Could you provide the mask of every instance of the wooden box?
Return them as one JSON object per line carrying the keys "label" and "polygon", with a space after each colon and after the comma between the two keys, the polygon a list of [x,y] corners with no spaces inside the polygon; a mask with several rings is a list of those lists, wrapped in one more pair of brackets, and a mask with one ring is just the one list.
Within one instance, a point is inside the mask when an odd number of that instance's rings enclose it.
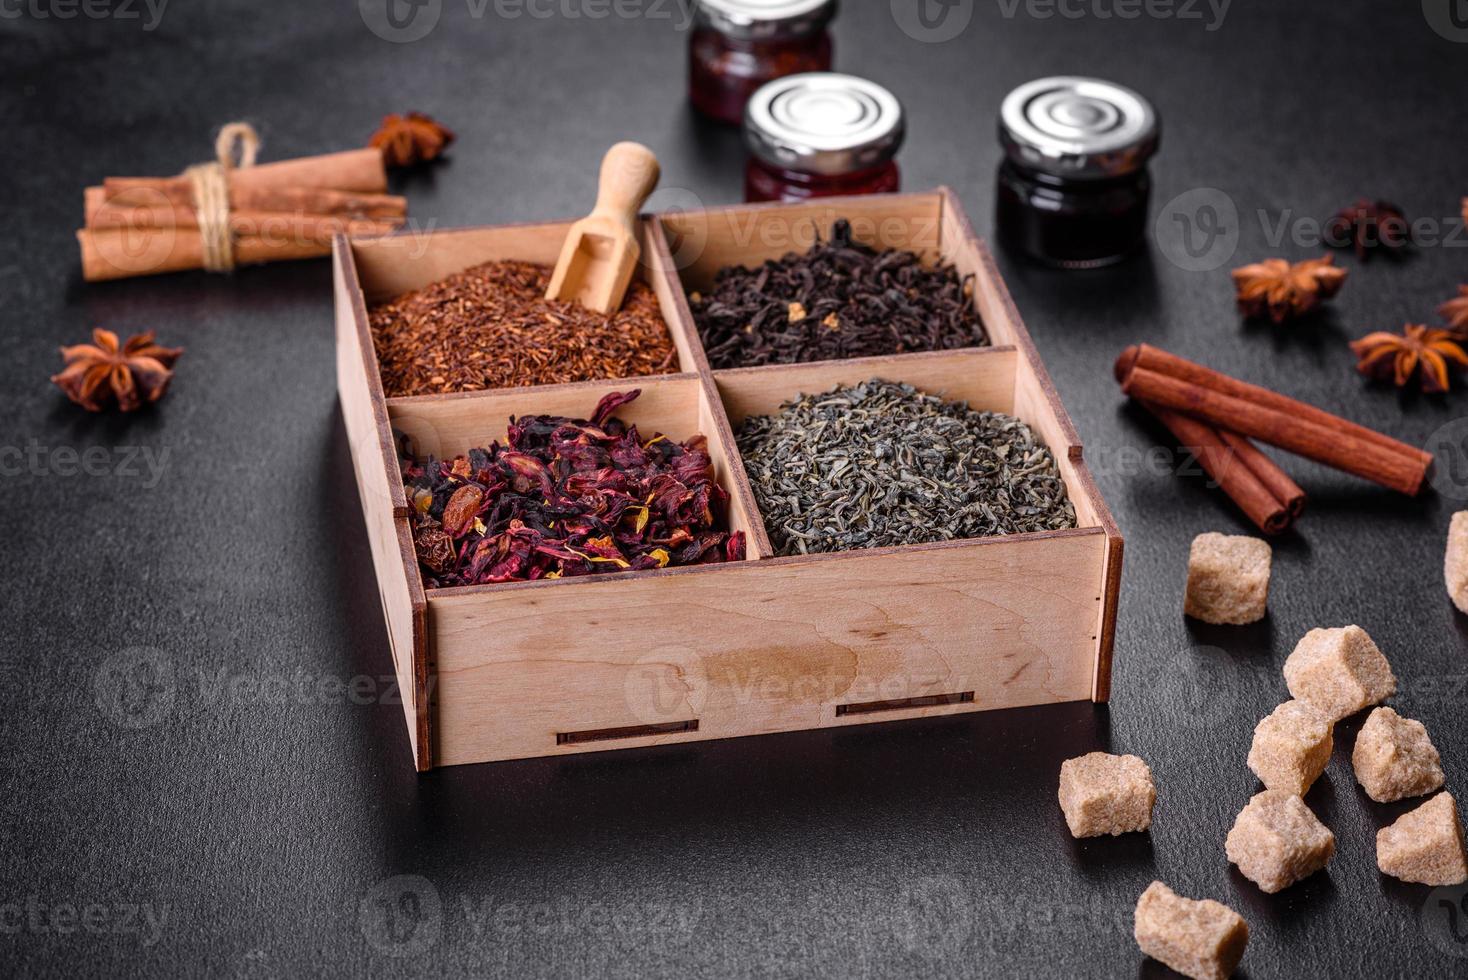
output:
{"label": "wooden box", "polygon": [[[991,259],[949,190],[789,205],[746,206],[650,217],[644,221],[641,276],[655,288],[679,353],[679,375],[446,395],[384,398],[366,316],[366,306],[477,263],[509,258],[552,264],[569,223],[533,224],[336,243],[334,265],[340,399],[416,767],[441,766],[769,733],[1107,697],[1123,542],[1082,461],[1081,446]],[[409,434],[417,451],[447,457],[504,436],[509,416],[538,413],[585,416],[604,393],[637,387],[645,394],[618,414],[675,438],[706,434],[719,482],[731,495],[731,523],[748,536],[748,559],[740,563],[504,585],[425,590],[413,551],[393,432]],[[1077,512],[1076,529],[804,557],[774,557],[731,433],[746,415],[771,411],[789,397],[874,377],[904,381],[933,393],[1017,415],[1035,428],[1055,454]],[[711,372],[684,293],[705,287],[721,265],[754,263],[806,247],[841,217],[851,220],[858,239],[950,261],[974,280],[973,296],[994,344],[988,348]]]}

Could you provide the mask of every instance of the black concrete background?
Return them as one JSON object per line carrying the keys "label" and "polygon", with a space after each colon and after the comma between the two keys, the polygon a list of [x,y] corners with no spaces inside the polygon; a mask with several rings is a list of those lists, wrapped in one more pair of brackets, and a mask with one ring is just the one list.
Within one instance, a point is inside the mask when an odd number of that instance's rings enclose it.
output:
{"label": "black concrete background", "polygon": [[[910,109],[907,187],[954,186],[983,235],[989,232],[998,101],[1015,84],[1046,73],[1091,73],[1133,85],[1156,100],[1166,124],[1154,209],[1193,191],[1164,221],[1150,256],[1111,271],[1067,275],[1000,263],[1080,432],[1128,544],[1112,706],[1082,705],[413,775],[398,707],[334,389],[330,281],[327,262],[84,286],[74,245],[83,187],[106,175],[170,173],[207,154],[214,126],[237,117],[256,122],[271,160],[361,144],[385,112],[426,109],[459,130],[451,162],[403,181],[415,218],[445,226],[570,216],[588,208],[595,160],[617,138],[643,139],[663,158],[667,203],[735,201],[742,161],[736,138],[695,122],[683,102],[684,42],[673,6],[561,3],[442,2],[442,21],[417,43],[389,43],[367,29],[355,3],[197,3],[88,5],[32,0],[0,4],[0,178],[4,491],[0,727],[0,972],[15,975],[551,974],[573,976],[1161,976],[1130,940],[1131,904],[1152,878],[1238,907],[1252,927],[1247,976],[1449,975],[1468,965],[1464,896],[1385,880],[1374,868],[1373,833],[1404,808],[1370,804],[1348,768],[1355,723],[1343,724],[1334,764],[1308,800],[1340,840],[1330,871],[1269,898],[1227,866],[1221,840],[1257,784],[1243,764],[1253,723],[1286,695],[1277,668],[1307,628],[1357,622],[1377,637],[1405,684],[1397,707],[1430,726],[1455,790],[1468,786],[1468,632],[1442,592],[1441,544],[1462,484],[1411,502],[1309,465],[1289,464],[1314,497],[1300,532],[1277,543],[1270,617],[1256,628],[1204,629],[1179,614],[1187,543],[1199,531],[1245,529],[1225,500],[1151,453],[1160,433],[1122,406],[1108,368],[1122,345],[1147,339],[1420,443],[1463,415],[1463,396],[1405,397],[1360,381],[1345,342],[1370,330],[1426,320],[1468,275],[1457,201],[1468,192],[1468,48],[1444,4],[1237,0],[1223,14],[1182,3],[1123,20],[1111,4],[978,3],[957,39],[929,44],[900,31],[887,2],[847,2],[836,30],[839,66],[888,83]],[[1438,240],[1400,261],[1341,258],[1352,278],[1328,314],[1285,329],[1240,324],[1226,269],[1272,255],[1313,256],[1309,224],[1361,194],[1396,200]],[[167,402],[131,418],[87,416],[48,385],[59,343],[81,341],[93,325],[150,330],[188,349]],[[1098,747],[1138,753],[1153,765],[1161,792],[1152,833],[1076,844],[1067,836],[1054,796],[1060,760]],[[1175,212],[1207,221],[1198,204],[1224,206],[1209,271],[1190,271]],[[99,476],[78,474],[69,451],[102,450]]]}

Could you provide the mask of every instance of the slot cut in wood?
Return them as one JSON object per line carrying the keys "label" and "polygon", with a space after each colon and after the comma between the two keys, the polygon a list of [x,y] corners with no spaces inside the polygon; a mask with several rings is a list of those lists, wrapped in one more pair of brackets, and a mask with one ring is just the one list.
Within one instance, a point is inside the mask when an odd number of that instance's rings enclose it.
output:
{"label": "slot cut in wood", "polygon": [[572,745],[677,733],[696,732],[699,726],[698,719],[660,724],[643,725],[574,732],[563,732],[556,735],[556,745]]}
{"label": "slot cut in wood", "polygon": [[974,692],[969,692],[943,694],[908,698],[837,705],[836,716],[858,715],[905,709],[972,703],[974,699]]}

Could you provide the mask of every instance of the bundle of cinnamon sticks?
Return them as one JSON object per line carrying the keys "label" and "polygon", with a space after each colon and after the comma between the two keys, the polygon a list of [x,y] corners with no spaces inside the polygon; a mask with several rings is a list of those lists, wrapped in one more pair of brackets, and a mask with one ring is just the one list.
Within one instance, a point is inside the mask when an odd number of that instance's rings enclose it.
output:
{"label": "bundle of cinnamon sticks", "polygon": [[1263,442],[1411,496],[1420,493],[1434,460],[1431,454],[1307,404],[1257,385],[1249,384],[1144,343],[1126,348],[1118,359],[1114,371],[1124,393],[1141,403],[1171,430],[1182,446],[1192,449],[1203,468],[1261,530],[1274,535],[1287,529],[1304,509],[1306,493],[1250,440]]}
{"label": "bundle of cinnamon sticks", "polygon": [[[376,147],[225,170],[228,201],[226,222],[235,265],[309,258],[329,254],[333,234],[382,235],[401,227],[407,218],[406,199],[386,194],[387,180],[381,152]],[[196,191],[187,175],[158,178],[111,178],[85,191],[85,227],[77,232],[85,280],[91,281],[125,278],[206,267],[206,243]]]}

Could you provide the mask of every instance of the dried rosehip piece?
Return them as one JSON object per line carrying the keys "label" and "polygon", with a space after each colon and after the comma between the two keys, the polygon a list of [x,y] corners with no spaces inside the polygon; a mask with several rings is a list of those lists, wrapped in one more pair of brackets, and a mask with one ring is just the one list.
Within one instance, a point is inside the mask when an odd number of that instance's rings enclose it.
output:
{"label": "dried rosehip piece", "polygon": [[659,434],[645,441],[636,428],[612,414],[639,396],[640,392],[608,394],[587,421],[542,415],[511,419],[506,446],[497,442],[450,460],[419,463],[404,449],[402,469],[419,560],[429,588],[546,579],[744,559],[746,546],[742,532],[730,532],[726,518],[728,495],[714,480],[706,440],[700,435],[679,443]]}

